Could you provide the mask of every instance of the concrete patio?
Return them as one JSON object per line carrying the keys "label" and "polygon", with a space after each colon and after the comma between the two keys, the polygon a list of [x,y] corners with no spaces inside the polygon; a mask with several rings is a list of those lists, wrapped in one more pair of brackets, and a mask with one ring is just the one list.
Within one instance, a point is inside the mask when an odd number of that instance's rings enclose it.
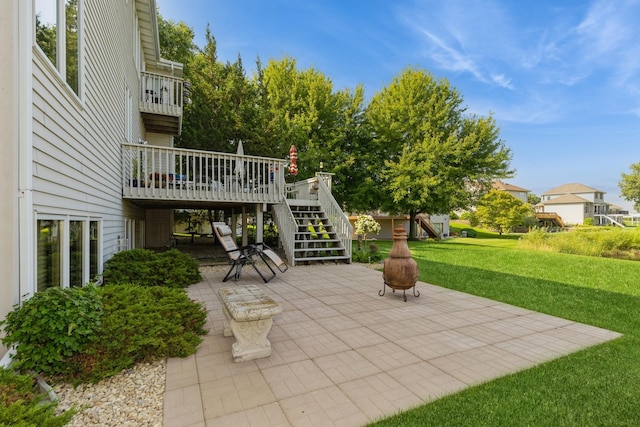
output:
{"label": "concrete patio", "polygon": [[[382,286],[382,272],[355,265],[334,265],[293,267],[266,284],[248,267],[239,282],[222,283],[223,271],[207,273],[204,281],[188,288],[192,298],[206,303],[209,312],[206,327],[209,331],[196,354],[184,359],[168,359],[164,402],[164,427],[212,426],[360,426],[477,384],[491,380],[618,337],[617,333],[420,282],[416,286],[421,295],[416,298],[409,291],[407,303],[400,292],[377,295]],[[234,338],[223,338],[223,312],[216,293],[220,287],[255,284],[282,306],[284,312],[276,318],[269,336],[273,352],[270,357],[239,363],[232,362],[231,349]]]}

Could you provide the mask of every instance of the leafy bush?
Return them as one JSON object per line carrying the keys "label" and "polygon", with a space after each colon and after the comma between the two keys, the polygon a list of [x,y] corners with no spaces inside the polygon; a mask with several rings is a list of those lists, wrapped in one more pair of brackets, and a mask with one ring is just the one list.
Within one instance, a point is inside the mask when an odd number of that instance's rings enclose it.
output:
{"label": "leafy bush", "polygon": [[368,251],[357,250],[352,253],[352,261],[360,263],[375,263],[379,262],[382,258],[378,245],[371,243]]}
{"label": "leafy bush", "polygon": [[110,260],[105,263],[105,270],[103,274],[103,284],[134,283],[143,286],[161,286],[182,288],[202,280],[198,263],[194,258],[175,249],[170,250],[163,253],[158,253],[143,249],[133,249],[116,253]]}
{"label": "leafy bush", "polygon": [[16,345],[15,368],[31,370],[48,374],[63,374],[67,369],[66,360],[74,354],[81,352],[96,336],[103,313],[101,301],[95,286],[91,285],[83,288],[65,288],[53,287],[37,293],[20,307],[9,313],[4,321],[0,322],[6,335],[1,341],[7,346]]}
{"label": "leafy bush", "polygon": [[74,355],[70,361],[73,382],[96,382],[141,362],[167,357],[183,357],[195,353],[197,345],[203,340],[199,336],[207,333],[203,328],[206,317],[206,311],[203,305],[190,300],[183,289],[161,287],[142,287],[135,284],[106,285],[98,289],[104,308],[104,314],[97,338],[83,353]]}
{"label": "leafy bush", "polygon": [[46,395],[39,391],[35,379],[29,375],[20,375],[11,370],[0,368],[0,426],[47,427],[56,427],[63,426],[69,422],[78,409],[73,408],[59,415],[55,414],[56,402],[46,402]]}

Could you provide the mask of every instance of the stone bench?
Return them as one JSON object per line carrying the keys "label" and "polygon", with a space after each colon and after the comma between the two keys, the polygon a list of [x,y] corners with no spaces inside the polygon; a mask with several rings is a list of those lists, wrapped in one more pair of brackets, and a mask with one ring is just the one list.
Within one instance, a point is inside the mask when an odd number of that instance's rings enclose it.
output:
{"label": "stone bench", "polygon": [[272,326],[272,318],[282,312],[282,308],[272,299],[263,293],[261,289],[254,285],[243,286],[225,287],[218,290],[218,296],[222,304],[225,319],[223,336],[228,337],[233,335],[236,340],[232,346],[232,354],[234,362],[246,361],[271,356],[271,344],[267,338]]}

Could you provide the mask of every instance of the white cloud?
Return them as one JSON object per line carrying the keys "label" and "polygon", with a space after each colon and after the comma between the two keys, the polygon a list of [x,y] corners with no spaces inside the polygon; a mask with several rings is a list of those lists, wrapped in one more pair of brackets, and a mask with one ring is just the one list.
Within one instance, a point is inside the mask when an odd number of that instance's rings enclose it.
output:
{"label": "white cloud", "polygon": [[509,79],[503,74],[499,74],[497,75],[492,75],[491,77],[494,82],[500,86],[508,89],[513,90],[515,89],[512,83],[511,84],[511,79]]}

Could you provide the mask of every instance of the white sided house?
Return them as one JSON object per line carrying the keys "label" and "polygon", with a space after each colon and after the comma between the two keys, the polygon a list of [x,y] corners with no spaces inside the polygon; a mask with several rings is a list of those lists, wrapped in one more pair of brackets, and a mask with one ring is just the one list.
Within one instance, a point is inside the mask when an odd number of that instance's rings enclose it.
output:
{"label": "white sided house", "polygon": [[[103,265],[115,252],[130,248],[167,246],[173,231],[173,209],[202,208],[220,209],[234,221],[239,212],[245,225],[247,211],[261,224],[263,212],[272,211],[280,233],[281,243],[289,264],[319,260],[350,261],[352,232],[350,224],[331,195],[331,174],[324,174],[287,186],[284,181],[285,160],[173,148],[173,138],[181,133],[183,110],[191,88],[183,81],[182,64],[161,59],[155,0],[49,0],[6,0],[0,18],[1,91],[4,101],[0,107],[2,133],[0,226],[3,232],[0,241],[0,321],[17,305],[46,288],[82,286],[101,276]],[[328,242],[309,241],[306,224],[321,223],[332,241]],[[0,358],[8,350],[0,346]]]}
{"label": "white sided house", "polygon": [[535,208],[538,213],[557,214],[566,225],[582,225],[588,217],[593,219],[595,225],[604,225],[613,224],[623,226],[621,215],[616,215],[610,212],[610,204],[606,203],[604,199],[605,192],[577,183],[571,183],[556,187],[546,192],[541,195],[541,201]]}
{"label": "white sided house", "polygon": [[[417,214],[416,219],[416,223],[418,227],[419,238],[427,238],[442,239],[450,235],[450,218],[448,214],[440,215]],[[376,235],[368,235],[367,239],[374,239],[389,240],[393,239],[393,231],[398,225],[402,225],[407,232],[410,230],[410,219],[409,215],[392,215],[387,213],[377,212],[369,213],[380,225],[380,232]],[[359,214],[351,214],[349,219],[354,229]],[[359,237],[353,233],[352,238],[355,240]]]}

